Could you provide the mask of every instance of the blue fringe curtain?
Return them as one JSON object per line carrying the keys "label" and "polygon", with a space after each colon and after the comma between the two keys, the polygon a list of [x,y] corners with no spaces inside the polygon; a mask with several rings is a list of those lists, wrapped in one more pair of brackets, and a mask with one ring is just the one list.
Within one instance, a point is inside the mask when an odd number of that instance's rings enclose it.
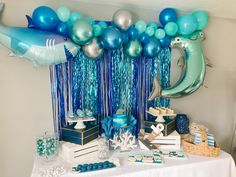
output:
{"label": "blue fringe curtain", "polygon": [[103,55],[97,60],[87,58],[82,51],[78,53],[74,60],[66,63],[53,66],[50,66],[50,71],[51,87],[54,127],[55,132],[60,136],[61,134],[61,127],[66,126],[65,118],[68,114],[68,112],[75,114],[77,109],[92,111],[94,115],[97,115],[97,120],[99,123],[101,119],[109,115],[113,114],[119,109],[123,109],[129,115],[133,115],[137,120],[137,133],[142,124],[142,123],[147,117],[146,110],[151,106],[162,106],[169,107],[170,103],[169,99],[161,98],[156,98],[153,102],[148,102],[147,99],[149,96],[152,89],[152,84],[154,75],[158,77],[163,88],[168,87],[170,83],[170,48],[162,49],[158,56],[154,58],[149,58],[141,57],[134,59],[128,57],[123,54],[123,48],[111,51],[105,51]]}

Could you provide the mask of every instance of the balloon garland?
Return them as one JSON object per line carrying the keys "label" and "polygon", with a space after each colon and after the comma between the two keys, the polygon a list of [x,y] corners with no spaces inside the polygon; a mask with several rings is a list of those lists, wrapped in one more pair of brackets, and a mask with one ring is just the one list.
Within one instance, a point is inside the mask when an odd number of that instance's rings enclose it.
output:
{"label": "balloon garland", "polygon": [[112,19],[112,24],[108,26],[103,22],[95,22],[92,18],[84,17],[78,12],[72,12],[66,7],[61,7],[56,11],[46,6],[40,6],[33,11],[31,27],[37,28],[41,30],[53,31],[66,37],[70,37],[75,44],[82,46],[83,51],[87,57],[96,59],[100,56],[104,49],[111,50],[115,50],[123,47],[126,55],[131,58],[136,58],[142,55],[146,57],[157,57],[160,50],[160,48],[165,48],[170,46],[171,38],[180,35],[190,35],[199,30],[203,30],[206,26],[208,22],[208,14],[203,11],[197,11],[193,13],[178,17],[176,9],[168,8],[163,9],[159,15],[160,24],[152,21],[147,24],[144,20],[139,20],[134,23],[132,15],[129,11],[121,9],[115,12]]}

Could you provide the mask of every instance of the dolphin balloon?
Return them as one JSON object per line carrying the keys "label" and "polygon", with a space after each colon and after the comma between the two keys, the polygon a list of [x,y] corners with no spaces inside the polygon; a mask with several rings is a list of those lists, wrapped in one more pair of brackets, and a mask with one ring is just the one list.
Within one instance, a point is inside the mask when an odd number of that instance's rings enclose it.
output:
{"label": "dolphin balloon", "polygon": [[[54,33],[31,28],[13,27],[7,27],[0,24],[0,43],[12,51],[11,56],[19,56],[27,59],[35,65],[49,65],[63,63],[67,61],[72,59],[77,53],[80,47],[73,43],[68,39],[64,37]],[[2,12],[4,7],[4,3],[0,3],[0,12]]]}
{"label": "dolphin balloon", "polygon": [[194,92],[199,89],[200,86],[203,85],[206,69],[206,64],[205,60],[201,46],[201,41],[206,38],[205,37],[203,32],[197,32],[190,36],[182,36],[174,38],[171,43],[172,48],[176,48],[180,50],[182,52],[182,56],[178,62],[178,63],[182,65],[182,75],[177,83],[173,86],[168,88],[162,89],[156,77],[154,77],[153,84],[153,89],[148,100],[150,101],[157,97],[177,98],[185,96],[190,94]]}

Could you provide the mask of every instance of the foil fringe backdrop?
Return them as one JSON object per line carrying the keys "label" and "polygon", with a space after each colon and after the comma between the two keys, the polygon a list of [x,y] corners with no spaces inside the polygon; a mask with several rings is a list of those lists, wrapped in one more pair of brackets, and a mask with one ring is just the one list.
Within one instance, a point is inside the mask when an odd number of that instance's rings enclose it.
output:
{"label": "foil fringe backdrop", "polygon": [[103,55],[97,60],[87,58],[82,51],[78,53],[74,60],[66,63],[53,66],[50,66],[50,75],[53,113],[54,127],[55,132],[61,137],[61,128],[67,124],[65,119],[69,112],[75,114],[77,109],[86,110],[91,110],[97,117],[97,121],[100,122],[105,116],[112,116],[119,108],[124,109],[127,114],[134,116],[137,120],[136,135],[143,124],[143,121],[147,119],[146,110],[151,106],[161,106],[170,107],[170,100],[165,98],[157,98],[150,102],[146,101],[152,89],[153,76],[158,76],[162,87],[165,88],[169,86],[170,82],[170,49],[162,49],[158,56],[154,58],[149,58],[141,57],[134,59],[127,57],[123,54],[123,48],[111,51],[105,51]]}

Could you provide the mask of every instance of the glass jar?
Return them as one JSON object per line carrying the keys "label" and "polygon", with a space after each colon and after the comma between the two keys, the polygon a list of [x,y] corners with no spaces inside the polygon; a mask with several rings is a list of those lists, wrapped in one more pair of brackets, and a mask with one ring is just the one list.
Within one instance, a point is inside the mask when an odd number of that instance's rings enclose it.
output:
{"label": "glass jar", "polygon": [[43,135],[39,136],[36,140],[36,145],[38,157],[45,160],[51,160],[55,158],[58,154],[59,146],[59,142],[57,136],[54,134],[48,134],[46,131]]}
{"label": "glass jar", "polygon": [[109,140],[106,139],[106,137],[101,137],[99,138],[98,139],[98,158],[101,159],[108,159],[109,157]]}

